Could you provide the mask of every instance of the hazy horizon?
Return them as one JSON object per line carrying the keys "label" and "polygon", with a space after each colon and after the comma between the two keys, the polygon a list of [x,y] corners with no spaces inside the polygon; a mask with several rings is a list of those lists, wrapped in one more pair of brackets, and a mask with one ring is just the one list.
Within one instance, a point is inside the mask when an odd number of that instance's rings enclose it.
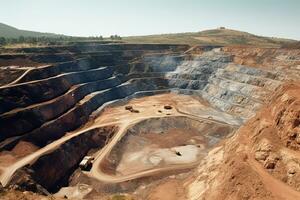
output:
{"label": "hazy horizon", "polygon": [[300,12],[298,12],[300,7],[300,1],[296,0],[254,0],[250,1],[232,0],[223,1],[221,0],[159,0],[152,0],[151,2],[144,0],[130,0],[126,1],[116,0],[112,3],[104,0],[92,0],[88,1],[76,0],[66,0],[62,1],[56,0],[45,0],[41,1],[35,0],[13,0],[7,1],[1,0],[0,17],[0,22],[13,26],[19,29],[43,32],[47,32],[77,36],[108,36],[114,34],[125,36],[147,35],[173,33],[194,32],[216,28],[222,26],[232,29],[249,32],[258,35],[294,39],[300,40]]}

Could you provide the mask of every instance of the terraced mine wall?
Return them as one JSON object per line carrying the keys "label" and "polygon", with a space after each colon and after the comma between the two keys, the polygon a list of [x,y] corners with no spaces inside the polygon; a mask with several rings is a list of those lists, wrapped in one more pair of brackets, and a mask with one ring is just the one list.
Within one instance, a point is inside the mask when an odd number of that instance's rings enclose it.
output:
{"label": "terraced mine wall", "polygon": [[[220,53],[210,52],[204,55],[187,59],[181,55],[152,55],[141,57],[138,62],[128,63],[124,66],[113,66],[90,70],[93,62],[95,66],[95,60],[89,63],[89,59],[80,59],[71,63],[65,63],[39,70],[35,74],[39,80],[17,84],[0,90],[0,95],[8,97],[1,101],[0,131],[2,131],[1,140],[14,136],[21,136],[16,141],[23,139],[32,141],[39,146],[43,146],[48,142],[61,137],[65,132],[77,128],[88,120],[90,114],[96,109],[108,101],[117,100],[141,91],[177,89],[187,92],[194,91],[221,110],[247,118],[261,105],[268,94],[278,86],[283,78],[276,74],[243,66],[228,65],[232,60],[231,56]],[[52,71],[58,73],[60,68],[64,74],[44,79],[46,72]],[[119,68],[127,68],[124,75]],[[249,93],[256,95],[256,98],[250,97]],[[77,70],[74,72],[65,72],[73,69]],[[14,145],[8,145],[9,149]],[[13,122],[15,126],[11,126]]]}
{"label": "terraced mine wall", "polygon": [[[128,65],[130,74],[121,74],[113,67],[101,68],[98,70],[91,70],[60,75],[54,77],[26,83],[17,84],[13,86],[0,89],[1,95],[13,98],[6,98],[1,103],[2,113],[9,109],[14,108],[16,109],[1,115],[1,119],[0,130],[3,130],[2,138],[22,135],[30,130],[34,132],[27,134],[29,139],[33,135],[40,135],[40,138],[45,138],[43,134],[36,133],[46,133],[45,127],[58,135],[78,127],[87,120],[92,111],[106,102],[126,97],[140,91],[159,90],[172,88],[176,89],[202,90],[207,82],[213,70],[195,73],[191,76],[188,74],[177,76],[176,72],[172,73],[177,67],[178,63],[182,62],[183,56],[171,56],[155,57],[151,56],[143,59],[143,63]],[[70,123],[71,127],[66,123],[62,122],[77,118],[78,123],[74,120]],[[33,107],[29,106],[31,103],[42,103]],[[60,117],[54,121],[59,122],[60,125],[50,120]],[[17,108],[25,106],[29,107],[21,110]],[[80,101],[83,102],[75,107],[75,103]],[[71,117],[72,115],[81,116],[81,118]],[[9,127],[12,122],[17,126]],[[115,70],[117,72],[116,76],[113,76]],[[59,86],[50,88],[50,85]],[[52,126],[57,127],[53,131]],[[75,66],[81,67],[79,64]],[[198,78],[202,75],[202,79]],[[87,99],[83,98],[87,95]],[[80,82],[84,83],[78,85]],[[38,94],[45,94],[41,96]],[[39,128],[36,130],[32,129]]]}
{"label": "terraced mine wall", "polygon": [[[242,122],[254,115],[255,111],[268,101],[269,97],[280,85],[286,78],[284,74],[279,71],[271,71],[255,68],[233,63],[233,55],[208,47],[203,53],[195,55],[184,54],[188,47],[184,45],[144,45],[114,44],[112,45],[94,45],[35,49],[23,49],[30,57],[37,53],[45,56],[54,54],[53,59],[62,55],[72,55],[66,62],[54,61],[46,66],[34,68],[13,84],[0,87],[0,94],[0,149],[10,151],[19,141],[27,141],[41,148],[66,135],[67,132],[75,130],[86,123],[97,109],[107,103],[129,97],[134,97],[153,94],[161,92],[170,92],[174,91],[182,93],[195,95],[204,99],[215,109],[228,114]],[[96,143],[92,138],[95,132],[91,131],[71,139],[55,150],[47,153],[31,164],[29,168],[33,170],[32,178],[49,190],[55,190],[55,186],[65,181],[74,169],[78,167],[78,163],[91,148],[102,147],[103,141],[108,138],[102,135]],[[15,54],[22,50],[15,50]]]}
{"label": "terraced mine wall", "polygon": [[212,146],[222,139],[223,139],[233,132],[235,128],[226,124],[217,124],[213,121],[197,120],[186,117],[181,117],[183,116],[178,117],[168,116],[170,117],[158,118],[153,118],[144,120],[136,124],[128,129],[127,132],[118,145],[126,140],[128,136],[133,136],[143,134],[151,133],[160,134],[171,129],[193,130],[193,131],[201,133],[201,136],[207,137],[207,145]]}
{"label": "terraced mine wall", "polygon": [[[244,199],[246,193],[248,197],[255,199],[299,199],[299,148],[300,150],[299,135],[300,92],[299,82],[294,82],[281,85],[274,94],[269,103],[257,112],[255,116],[246,122],[235,134],[235,136],[230,138],[214,151],[211,151],[209,156],[207,156],[207,160],[214,160],[214,162],[206,161],[200,164],[196,172],[191,179],[187,181],[188,186],[187,190],[194,192],[189,193],[188,199],[231,199],[233,196],[238,199]],[[239,185],[238,189],[232,189]],[[210,180],[203,182],[200,180]]]}
{"label": "terraced mine wall", "polygon": [[[69,177],[77,167],[78,167],[79,163],[88,152],[90,150],[94,148],[101,148],[104,146],[117,130],[118,127],[108,126],[90,130],[76,137],[72,138],[51,152],[42,156],[35,161],[32,165],[28,167],[23,167],[27,170],[22,171],[32,172],[28,175],[30,175],[32,180],[52,192],[55,191],[67,183]],[[22,175],[19,175],[19,177],[15,177],[11,180],[14,184],[21,185],[26,185],[27,183],[22,179]]]}

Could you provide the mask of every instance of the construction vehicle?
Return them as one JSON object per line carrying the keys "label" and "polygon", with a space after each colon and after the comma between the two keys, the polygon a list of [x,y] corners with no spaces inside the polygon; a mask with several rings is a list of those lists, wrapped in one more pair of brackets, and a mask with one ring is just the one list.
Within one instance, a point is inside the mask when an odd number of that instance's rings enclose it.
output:
{"label": "construction vehicle", "polygon": [[85,171],[89,171],[91,169],[93,161],[94,161],[94,157],[90,156],[85,156],[82,161],[81,161],[79,165],[81,169]]}

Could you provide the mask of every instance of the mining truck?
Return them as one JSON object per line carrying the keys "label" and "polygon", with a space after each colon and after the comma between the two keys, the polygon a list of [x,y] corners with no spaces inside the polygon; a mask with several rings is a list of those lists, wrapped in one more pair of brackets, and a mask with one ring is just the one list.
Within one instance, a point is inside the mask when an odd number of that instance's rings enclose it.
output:
{"label": "mining truck", "polygon": [[81,169],[85,171],[89,171],[91,169],[93,161],[94,161],[94,157],[90,156],[85,156],[82,161],[81,161],[79,165]]}

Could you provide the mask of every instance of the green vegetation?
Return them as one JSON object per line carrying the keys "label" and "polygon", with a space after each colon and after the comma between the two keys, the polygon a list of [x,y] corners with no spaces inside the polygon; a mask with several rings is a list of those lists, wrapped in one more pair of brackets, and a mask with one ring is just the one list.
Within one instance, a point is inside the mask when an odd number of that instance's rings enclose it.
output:
{"label": "green vegetation", "polygon": [[245,32],[227,29],[223,27],[222,28],[198,32],[154,35],[142,36],[134,36],[122,38],[118,35],[112,35],[108,38],[104,39],[102,36],[94,37],[74,37],[49,33],[45,33],[22,30],[0,23],[0,46],[9,47],[16,47],[39,46],[56,45],[67,44],[77,42],[87,42],[110,41],[122,41],[130,43],[146,43],[169,44],[179,44],[202,45],[245,45],[267,47],[272,47],[289,46],[299,41],[278,38],[264,37],[255,35]]}
{"label": "green vegetation", "polygon": [[51,33],[44,33],[31,31],[21,30],[5,24],[1,23],[0,24],[0,37],[9,38],[19,38],[20,36],[27,37],[59,37],[64,35],[60,35]]}
{"label": "green vegetation", "polygon": [[0,46],[9,47],[30,47],[37,46],[58,45],[62,45],[71,43],[84,42],[97,42],[105,40],[108,41],[114,40],[119,41],[123,39],[119,36],[117,35],[113,35],[109,37],[111,38],[105,39],[101,36],[85,37],[77,37],[61,35],[50,33],[46,33],[36,32],[30,31],[20,30],[11,26],[6,25],[2,23],[0,23]]}
{"label": "green vegetation", "polygon": [[278,47],[285,44],[293,43],[296,41],[285,39],[258,36],[245,32],[221,28],[223,29],[216,29],[198,32],[190,33],[165,34],[159,35],[135,36],[122,38],[125,42],[136,43],[156,43],[161,44],[170,43],[179,44],[202,45],[242,45],[259,46],[274,47]]}
{"label": "green vegetation", "polygon": [[10,38],[0,37],[0,46],[9,46],[19,44],[30,44],[34,46],[45,45],[58,45],[73,42],[96,41],[100,41],[104,40],[102,36],[96,37],[77,37],[63,36],[55,38],[53,37],[44,37],[46,36],[38,37],[27,37],[21,36],[18,38]]}
{"label": "green vegetation", "polygon": [[121,36],[117,35],[111,35],[110,38],[112,40],[122,40]]}

